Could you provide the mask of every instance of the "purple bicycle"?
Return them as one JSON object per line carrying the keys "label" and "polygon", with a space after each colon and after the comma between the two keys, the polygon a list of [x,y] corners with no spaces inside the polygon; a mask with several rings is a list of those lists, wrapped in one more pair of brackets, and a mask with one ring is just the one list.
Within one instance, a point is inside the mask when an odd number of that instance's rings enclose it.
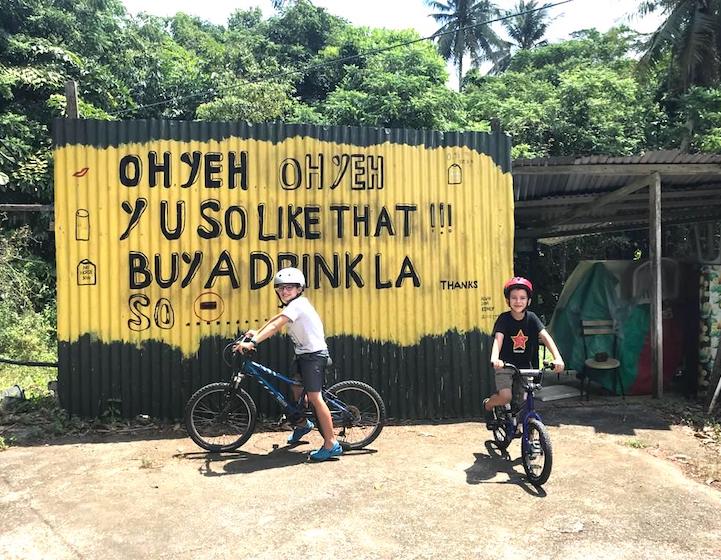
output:
{"label": "purple bicycle", "polygon": [[541,486],[550,478],[552,464],[552,445],[547,430],[534,406],[534,392],[541,388],[544,371],[552,371],[553,365],[545,362],[543,369],[520,369],[509,363],[505,363],[504,367],[511,370],[513,375],[513,398],[510,405],[494,407],[494,418],[491,424],[495,442],[500,449],[505,450],[515,438],[521,438],[522,463],[528,479],[535,486]]}

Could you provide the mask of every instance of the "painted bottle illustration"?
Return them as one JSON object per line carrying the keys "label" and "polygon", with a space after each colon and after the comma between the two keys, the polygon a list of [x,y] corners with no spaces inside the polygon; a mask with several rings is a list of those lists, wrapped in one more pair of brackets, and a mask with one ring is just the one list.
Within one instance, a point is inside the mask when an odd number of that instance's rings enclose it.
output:
{"label": "painted bottle illustration", "polygon": [[90,238],[90,228],[89,211],[86,209],[77,209],[75,216],[75,237],[77,241],[88,241]]}

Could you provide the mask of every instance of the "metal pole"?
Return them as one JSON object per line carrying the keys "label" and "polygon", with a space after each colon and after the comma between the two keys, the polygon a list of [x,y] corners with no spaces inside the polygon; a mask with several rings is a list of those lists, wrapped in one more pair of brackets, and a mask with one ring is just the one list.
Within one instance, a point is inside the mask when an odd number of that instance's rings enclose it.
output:
{"label": "metal pole", "polygon": [[657,172],[652,174],[649,189],[649,232],[651,293],[650,310],[650,333],[651,345],[653,398],[661,398],[663,394],[663,337],[662,314],[662,274],[661,259],[662,255],[661,234],[661,175]]}

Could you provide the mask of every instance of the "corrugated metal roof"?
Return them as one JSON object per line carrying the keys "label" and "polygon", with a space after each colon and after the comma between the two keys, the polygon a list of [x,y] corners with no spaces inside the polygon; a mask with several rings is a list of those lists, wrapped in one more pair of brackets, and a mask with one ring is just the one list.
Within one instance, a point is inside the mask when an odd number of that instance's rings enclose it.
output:
{"label": "corrugated metal roof", "polygon": [[[648,200],[647,189],[637,190],[609,203],[600,198],[632,183],[639,178],[657,172],[661,175],[662,193],[662,221],[666,224],[721,220],[721,154],[687,154],[669,149],[630,156],[568,156],[514,160],[512,166],[517,237],[541,238],[636,229],[648,228]],[[570,216],[573,211],[581,215]]]}

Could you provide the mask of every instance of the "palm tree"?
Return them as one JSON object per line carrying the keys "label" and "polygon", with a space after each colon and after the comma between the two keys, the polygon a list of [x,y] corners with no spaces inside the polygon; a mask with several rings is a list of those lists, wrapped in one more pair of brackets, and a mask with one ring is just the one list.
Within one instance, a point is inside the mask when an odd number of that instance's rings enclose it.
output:
{"label": "palm tree", "polygon": [[425,0],[427,5],[437,11],[430,15],[442,26],[435,33],[441,55],[447,60],[452,60],[457,69],[459,87],[460,91],[463,74],[463,59],[466,54],[470,54],[473,60],[482,60],[491,59],[493,53],[501,47],[502,41],[486,22],[498,16],[499,12],[492,0]]}
{"label": "palm tree", "polygon": [[672,87],[683,92],[695,85],[706,86],[717,84],[720,76],[721,54],[721,0],[646,0],[640,6],[638,14],[642,16],[658,10],[666,17],[663,23],[650,37],[640,63],[642,68],[647,69],[656,65],[670,55],[671,59],[670,74]]}
{"label": "palm tree", "polygon": [[505,16],[510,16],[502,22],[511,41],[505,42],[500,50],[493,55],[494,65],[490,71],[491,75],[504,72],[510,63],[513,53],[518,50],[525,50],[540,46],[546,45],[547,41],[543,39],[552,20],[548,11],[544,6],[539,6],[537,0],[519,0],[514,8],[504,13]]}
{"label": "palm tree", "polygon": [[508,34],[516,46],[520,49],[530,49],[534,47],[548,44],[543,39],[552,20],[548,11],[544,6],[539,6],[536,0],[519,0],[514,8],[506,13],[506,15],[517,14],[502,22]]}

